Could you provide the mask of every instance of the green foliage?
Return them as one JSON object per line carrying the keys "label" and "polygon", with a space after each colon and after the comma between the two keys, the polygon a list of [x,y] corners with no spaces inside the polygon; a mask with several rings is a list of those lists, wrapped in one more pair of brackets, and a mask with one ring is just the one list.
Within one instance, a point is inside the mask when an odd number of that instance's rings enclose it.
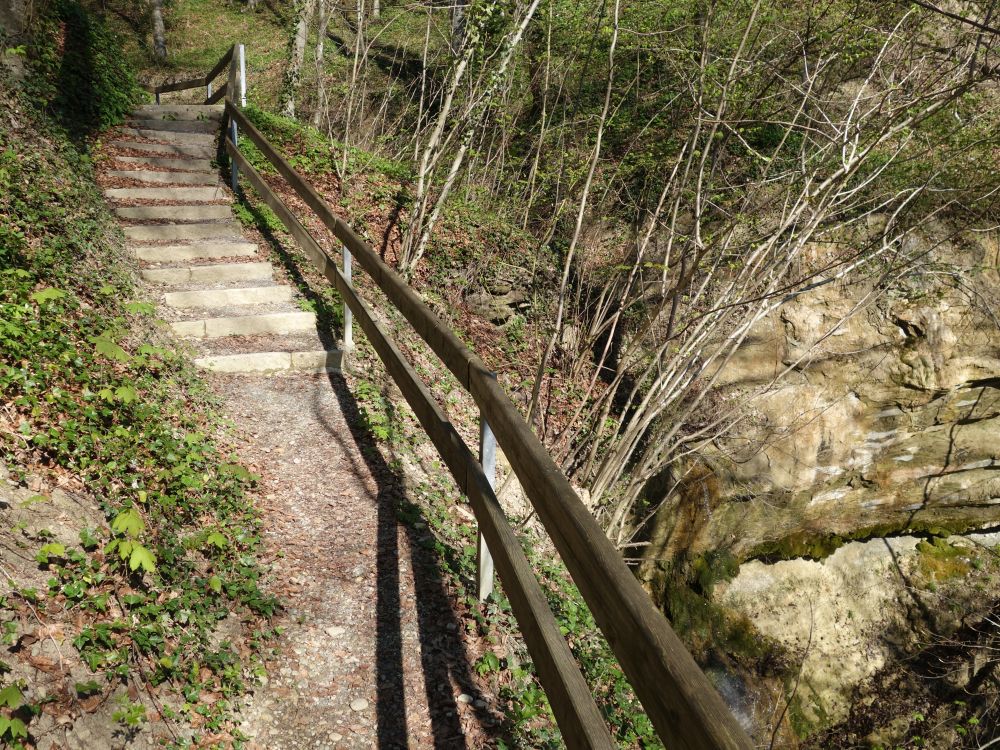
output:
{"label": "green foliage", "polygon": [[[181,714],[209,730],[227,723],[228,701],[199,705],[202,690],[232,695],[241,692],[249,667],[231,649],[221,656],[208,645],[218,622],[235,610],[250,620],[271,615],[278,604],[257,585],[262,573],[254,554],[260,542],[255,514],[243,491],[258,479],[222,452],[213,438],[221,426],[191,365],[174,351],[137,300],[123,257],[123,238],[94,181],[90,161],[25,97],[0,84],[0,110],[20,113],[0,122],[0,245],[0,398],[15,429],[0,431],[0,459],[9,466],[49,467],[75,476],[101,502],[108,524],[79,530],[80,546],[44,539],[36,559],[52,574],[46,591],[19,590],[15,598],[44,609],[47,598],[62,609],[73,609],[81,624],[74,644],[87,666],[114,686],[136,674],[154,684],[167,683],[189,694]],[[28,716],[14,719],[3,715],[3,741],[19,742]],[[120,721],[132,728],[143,719],[140,708],[122,705]],[[115,620],[109,601],[116,595],[129,616]],[[208,542],[189,547],[186,540],[201,533]],[[191,668],[221,659],[211,672]]]}
{"label": "green foliage", "polygon": [[[314,128],[295,120],[248,105],[245,112],[251,121],[297,170],[305,174],[314,176],[337,173],[344,145],[329,138]],[[392,160],[353,147],[348,149],[348,174],[371,170],[382,174],[391,179],[404,182],[412,178],[411,168],[400,162]],[[255,169],[270,173],[274,171],[269,162],[250,143],[246,149],[242,143],[240,150],[244,150]]]}
{"label": "green foliage", "polygon": [[29,63],[32,73],[29,83],[29,91],[36,102],[43,104],[74,137],[82,137],[119,122],[143,96],[134,72],[124,57],[119,38],[109,30],[103,19],[88,11],[75,0],[57,0],[44,6],[46,12],[37,20],[34,32],[34,42],[29,49]]}

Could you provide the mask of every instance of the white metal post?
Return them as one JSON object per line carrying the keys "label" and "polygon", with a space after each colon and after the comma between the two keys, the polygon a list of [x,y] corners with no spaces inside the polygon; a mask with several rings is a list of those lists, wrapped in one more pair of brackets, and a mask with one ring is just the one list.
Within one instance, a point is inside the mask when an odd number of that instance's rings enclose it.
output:
{"label": "white metal post", "polygon": [[[494,561],[483,536],[480,531],[477,536],[477,570],[478,598],[482,602],[493,592],[494,584]],[[495,490],[496,482],[495,478],[496,470],[496,439],[490,426],[481,413],[480,418],[481,427],[480,446],[480,464],[491,487]]]}
{"label": "white metal post", "polygon": [[[240,107],[246,107],[246,82],[244,44],[237,44],[234,51],[235,56],[230,65],[230,80],[229,93],[235,96],[237,92],[235,84],[239,85]],[[231,186],[234,193],[238,192],[239,174],[238,167],[235,160],[230,159],[231,175]],[[234,146],[238,146],[238,128],[235,118],[230,117],[230,136]]]}
{"label": "white metal post", "polygon": [[213,91],[213,86],[211,81],[206,84],[206,101],[211,98]]}
{"label": "white metal post", "polygon": [[[344,345],[345,351],[354,347],[353,337],[353,314],[345,301],[343,305],[344,339]],[[348,248],[344,245],[343,252],[343,274],[348,284],[352,284],[352,254]]]}
{"label": "white metal post", "polygon": [[239,64],[240,105],[242,107],[246,107],[247,102],[246,97],[246,76],[245,53],[245,49],[243,44],[238,44],[237,49]]}

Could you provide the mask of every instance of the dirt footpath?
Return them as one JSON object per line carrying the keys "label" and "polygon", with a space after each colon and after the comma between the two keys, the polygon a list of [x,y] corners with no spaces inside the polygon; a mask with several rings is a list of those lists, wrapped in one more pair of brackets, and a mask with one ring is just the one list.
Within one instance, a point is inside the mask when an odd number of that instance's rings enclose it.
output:
{"label": "dirt footpath", "polygon": [[431,555],[418,542],[425,531],[398,524],[394,509],[404,490],[401,481],[357,427],[357,409],[340,375],[285,375],[281,376],[213,376],[211,380],[244,443],[238,449],[240,459],[263,477],[258,493],[264,526],[265,556],[274,568],[269,586],[287,608],[275,621],[283,630],[264,685],[246,700],[242,730],[251,737],[251,748],[275,750],[317,748],[478,748],[491,746],[499,720],[470,665],[482,647],[467,631],[456,612],[455,599]]}

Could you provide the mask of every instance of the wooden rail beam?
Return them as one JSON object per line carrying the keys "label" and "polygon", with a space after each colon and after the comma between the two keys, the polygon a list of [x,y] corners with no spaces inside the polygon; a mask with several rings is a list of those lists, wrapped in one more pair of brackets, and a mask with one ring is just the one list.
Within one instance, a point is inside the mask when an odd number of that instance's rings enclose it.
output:
{"label": "wooden rail beam", "polygon": [[338,266],[228,138],[225,147],[244,177],[279,218],[307,255],[340,293],[445,462],[462,491],[468,496],[482,531],[495,555],[495,561],[513,610],[560,728],[569,747],[610,749],[615,747],[604,720],[560,630],[517,537],[510,526],[482,468],[425,385],[345,277]]}

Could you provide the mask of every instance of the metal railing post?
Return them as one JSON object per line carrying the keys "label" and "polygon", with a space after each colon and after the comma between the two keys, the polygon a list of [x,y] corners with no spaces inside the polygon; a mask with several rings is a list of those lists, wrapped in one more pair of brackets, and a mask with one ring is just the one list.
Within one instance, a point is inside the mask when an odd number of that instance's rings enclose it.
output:
{"label": "metal railing post", "polygon": [[246,95],[246,76],[245,53],[245,49],[243,44],[239,44],[237,47],[237,51],[239,63],[240,106],[245,108],[247,104]]}
{"label": "metal railing post", "polygon": [[157,90],[157,92],[155,92],[155,101],[156,105],[160,105],[160,94]]}
{"label": "metal railing post", "polygon": [[[237,83],[240,97],[240,107],[246,106],[246,92],[244,44],[236,44],[234,51],[234,55],[230,63],[230,79],[228,85],[230,98],[234,98],[237,92]],[[231,187],[234,193],[238,192],[239,184],[239,168],[235,161],[230,160],[231,176]],[[230,138],[234,146],[238,146],[238,128],[235,118],[230,117]]]}
{"label": "metal railing post", "polygon": [[[347,304],[345,299],[343,306],[343,312],[344,334],[343,340],[345,351],[354,347],[353,337],[353,313]],[[352,284],[352,273],[353,261],[351,252],[345,245],[343,248],[343,275],[348,284]]]}
{"label": "metal railing post", "polygon": [[206,100],[211,98],[213,91],[213,86],[211,81],[207,83],[206,88]]}
{"label": "metal railing post", "polygon": [[[480,464],[491,488],[496,489],[496,453],[497,443],[493,431],[482,413],[480,413],[480,445],[479,456]],[[494,562],[491,553],[481,532],[477,536],[477,578],[478,598],[481,603],[494,591]]]}

